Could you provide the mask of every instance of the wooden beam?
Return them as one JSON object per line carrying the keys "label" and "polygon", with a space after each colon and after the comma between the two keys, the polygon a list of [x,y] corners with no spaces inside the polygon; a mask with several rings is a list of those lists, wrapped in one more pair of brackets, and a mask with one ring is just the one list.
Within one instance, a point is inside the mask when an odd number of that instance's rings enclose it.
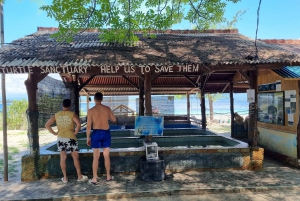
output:
{"label": "wooden beam", "polygon": [[[88,85],[84,87],[87,88],[114,88],[112,89],[119,88],[130,88],[132,87],[137,88],[131,85]],[[184,88],[194,88],[190,85],[185,85],[176,84],[172,85],[152,85],[152,87],[159,88],[179,88],[177,87]]]}
{"label": "wooden beam", "polygon": [[250,82],[250,78],[247,74],[247,72],[240,70],[238,70],[239,73],[249,82]]}
{"label": "wooden beam", "polygon": [[199,86],[197,84],[192,81],[194,80],[192,80],[186,75],[183,76],[195,87]]}
{"label": "wooden beam", "polygon": [[161,73],[156,73],[154,72],[151,76],[150,78],[151,82],[158,78],[159,77]]}
{"label": "wooden beam", "polygon": [[232,79],[232,83],[234,84],[234,83],[242,81],[242,77],[241,79],[242,74],[238,71],[236,71],[236,72]]}
{"label": "wooden beam", "polygon": [[222,92],[223,94],[226,89],[230,84],[230,82],[229,81],[223,89]]}
{"label": "wooden beam", "polygon": [[211,74],[209,74],[205,76],[205,79],[203,83],[201,84],[203,84],[202,89],[201,91],[206,89],[205,88],[205,87],[208,80]]}
{"label": "wooden beam", "polygon": [[209,84],[227,84],[231,82],[228,80],[211,80],[206,82]]}
{"label": "wooden beam", "polygon": [[139,89],[139,86],[137,85],[128,78],[125,76],[121,76],[132,85],[137,89]]}
{"label": "wooden beam", "polygon": [[249,88],[249,84],[244,84],[240,83],[242,84],[236,83],[238,84],[234,84],[233,87],[236,88]]}
{"label": "wooden beam", "polygon": [[85,82],[81,85],[79,86],[78,91],[79,91],[89,83],[96,75],[96,74],[93,75],[88,78],[89,79],[85,81],[87,82]]}
{"label": "wooden beam", "polygon": [[[83,91],[88,97],[89,95],[89,94],[85,88],[84,88],[80,91]],[[80,93],[80,92],[79,91],[79,93]]]}

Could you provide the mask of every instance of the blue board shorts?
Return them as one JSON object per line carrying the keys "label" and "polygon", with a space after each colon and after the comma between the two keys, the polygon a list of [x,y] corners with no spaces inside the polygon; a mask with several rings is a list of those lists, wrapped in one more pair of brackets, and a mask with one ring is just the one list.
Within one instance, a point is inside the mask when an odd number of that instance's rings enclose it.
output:
{"label": "blue board shorts", "polygon": [[110,130],[94,129],[91,135],[91,147],[94,148],[109,148],[111,145],[111,135]]}

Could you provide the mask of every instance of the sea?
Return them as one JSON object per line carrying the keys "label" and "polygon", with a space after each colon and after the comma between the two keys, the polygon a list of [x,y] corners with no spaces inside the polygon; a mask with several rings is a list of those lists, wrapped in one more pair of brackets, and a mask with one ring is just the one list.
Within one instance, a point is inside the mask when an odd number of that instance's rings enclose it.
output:
{"label": "sea", "polygon": [[[214,114],[221,115],[230,115],[230,101],[229,94],[223,94],[223,97],[213,102],[213,110]],[[248,113],[249,104],[247,101],[247,94],[243,93],[238,93],[233,95],[234,99],[234,111],[241,115],[247,115]],[[175,98],[174,101],[174,114],[176,115],[187,114],[187,99],[185,98]],[[201,115],[200,99],[195,96],[190,96],[190,114],[193,115]],[[134,110],[136,110],[137,106],[136,105],[136,100],[137,96],[130,96],[129,99],[128,103],[128,107]],[[85,101],[84,103],[85,98],[83,98],[84,100],[81,100],[80,107],[80,109],[82,113],[86,113],[87,111],[87,106]],[[206,114],[209,114],[209,105],[207,99],[206,102]],[[94,106],[94,102],[93,101],[89,103],[90,107],[90,108]],[[0,111],[2,111],[2,104],[0,104]],[[8,103],[7,106],[8,108],[11,103]]]}

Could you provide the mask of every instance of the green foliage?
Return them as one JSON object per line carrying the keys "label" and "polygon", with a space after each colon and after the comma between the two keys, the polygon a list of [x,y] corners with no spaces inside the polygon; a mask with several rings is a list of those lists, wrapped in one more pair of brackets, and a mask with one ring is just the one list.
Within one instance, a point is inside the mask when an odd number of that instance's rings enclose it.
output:
{"label": "green foliage", "polygon": [[9,129],[16,130],[18,129],[23,130],[27,129],[27,122],[26,111],[28,107],[28,101],[24,99],[22,100],[15,100],[8,106],[7,119],[7,128]]}
{"label": "green foliage", "polygon": [[38,102],[39,113],[53,114],[61,110],[62,108],[62,103],[64,99],[65,98],[61,95],[51,96],[48,94],[44,94],[39,97]]}
{"label": "green foliage", "polygon": [[167,1],[155,0],[137,0],[133,1],[127,0],[117,0],[113,1],[105,0],[53,0],[51,5],[42,6],[41,9],[47,12],[48,17],[54,18],[59,24],[59,32],[52,35],[60,41],[71,42],[75,34],[85,29],[92,28],[98,28],[104,32],[100,39],[105,42],[131,43],[139,39],[132,33],[137,30],[142,31],[143,35],[149,37],[149,30],[165,30],[171,28],[173,25],[178,24],[183,20],[187,20],[195,25],[198,30],[203,30],[207,29],[213,24],[217,24],[225,21],[224,16],[226,6],[229,1],[235,3],[241,0],[176,0]]}
{"label": "green foliage", "polygon": [[39,116],[39,120],[38,124],[39,128],[44,128],[45,123],[46,123],[51,116],[62,109],[62,103],[64,99],[63,95],[59,94],[60,95],[55,95],[51,96],[48,94],[41,94],[43,95],[39,96],[38,102]]}

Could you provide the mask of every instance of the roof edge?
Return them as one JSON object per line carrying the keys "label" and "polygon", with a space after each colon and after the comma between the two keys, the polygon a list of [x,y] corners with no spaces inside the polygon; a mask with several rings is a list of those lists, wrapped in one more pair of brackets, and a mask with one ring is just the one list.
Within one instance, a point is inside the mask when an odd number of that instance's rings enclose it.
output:
{"label": "roof edge", "polygon": [[260,40],[264,42],[265,42],[269,44],[300,44],[300,39],[263,39],[265,40]]}
{"label": "roof edge", "polygon": [[[207,33],[218,33],[223,34],[221,33],[228,34],[235,34],[239,33],[238,30],[239,29],[218,29],[200,30],[187,30],[189,29],[183,30],[177,30],[170,29],[166,30],[151,30],[146,32],[151,33],[156,33],[175,34],[188,34]],[[56,27],[37,27],[37,31],[48,31],[50,32],[57,31],[60,29]],[[101,30],[102,29],[94,28],[90,28],[88,29],[84,29],[85,32],[100,32]],[[134,32],[137,33],[142,33],[142,30],[138,30]]]}

